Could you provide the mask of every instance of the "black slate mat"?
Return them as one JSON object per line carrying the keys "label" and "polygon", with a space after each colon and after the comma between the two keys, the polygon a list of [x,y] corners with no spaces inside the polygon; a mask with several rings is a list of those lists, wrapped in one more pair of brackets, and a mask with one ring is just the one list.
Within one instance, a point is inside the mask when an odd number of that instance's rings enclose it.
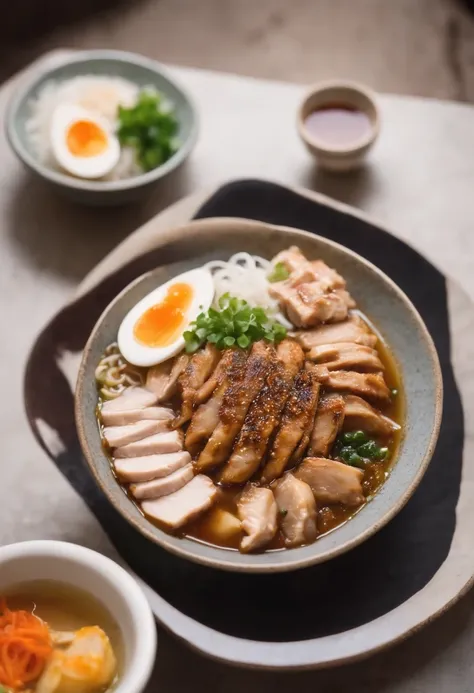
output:
{"label": "black slate mat", "polygon": [[[311,200],[282,187],[259,181],[241,181],[224,186],[201,207],[196,217],[229,216],[249,218],[306,229],[339,242],[370,260],[388,274],[409,296],[422,315],[434,339],[440,359],[445,387],[444,416],[436,452],[420,487],[400,514],[375,536],[352,551],[325,564],[295,572],[272,575],[248,575],[224,573],[190,563],[166,553],[139,534],[113,509],[91,478],[79,448],[73,418],[73,400],[70,387],[55,361],[61,350],[80,351],[101,311],[132,279],[160,264],[159,252],[152,251],[129,263],[58,314],[41,335],[32,350],[25,377],[25,402],[30,423],[41,445],[95,514],[117,548],[135,571],[157,592],[180,611],[217,631],[248,639],[286,642],[320,637],[345,631],[370,621],[399,606],[427,584],[447,558],[454,532],[462,466],[463,412],[451,362],[446,282],[444,276],[412,248],[379,228],[342,211]],[[36,419],[43,419],[66,444],[66,451],[54,455],[38,430]]]}

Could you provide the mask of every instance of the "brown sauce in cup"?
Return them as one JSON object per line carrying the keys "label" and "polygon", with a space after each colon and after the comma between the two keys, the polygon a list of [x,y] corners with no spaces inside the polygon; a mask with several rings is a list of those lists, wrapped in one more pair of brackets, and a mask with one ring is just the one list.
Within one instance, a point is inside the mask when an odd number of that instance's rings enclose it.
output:
{"label": "brown sauce in cup", "polygon": [[349,147],[359,142],[369,136],[373,130],[373,125],[370,118],[365,112],[352,107],[340,104],[329,104],[313,111],[305,118],[304,125],[309,134],[320,142],[332,147]]}

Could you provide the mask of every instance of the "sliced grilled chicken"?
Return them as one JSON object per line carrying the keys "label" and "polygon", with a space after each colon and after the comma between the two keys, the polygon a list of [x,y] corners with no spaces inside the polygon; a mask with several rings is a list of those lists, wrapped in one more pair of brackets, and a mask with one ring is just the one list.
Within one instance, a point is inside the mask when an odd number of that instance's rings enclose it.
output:
{"label": "sliced grilled chicken", "polygon": [[317,281],[302,283],[294,288],[289,280],[270,285],[269,292],[279,303],[281,308],[285,311],[290,321],[297,327],[310,327],[325,322],[337,322],[345,320],[348,314],[348,310],[355,305],[348,292],[343,289],[338,289],[328,292],[323,284]]}
{"label": "sliced grilled chicken", "polygon": [[357,506],[364,502],[362,487],[363,471],[359,469],[334,460],[312,457],[307,457],[299,466],[295,473],[296,477],[309,485],[316,499],[317,503],[321,505],[339,503],[349,506]]}
{"label": "sliced grilled chicken", "polygon": [[385,382],[383,374],[379,373],[360,373],[353,371],[330,371],[328,376],[324,381],[325,387],[338,391],[348,391],[354,394],[369,398],[386,402],[390,397],[390,391]]}
{"label": "sliced grilled chicken", "polygon": [[202,475],[197,475],[192,480],[179,490],[169,495],[153,500],[146,500],[141,505],[144,514],[153,519],[172,529],[177,529],[198,516],[212,505],[218,490],[209,477]]}
{"label": "sliced grilled chicken", "polygon": [[115,459],[114,464],[115,471],[120,480],[127,483],[136,483],[148,481],[153,479],[166,477],[191,462],[191,457],[188,452],[184,451],[164,454],[154,454],[138,457],[131,458]]}
{"label": "sliced grilled chicken", "polygon": [[168,495],[177,491],[191,481],[194,475],[192,464],[190,463],[165,477],[130,485],[130,491],[137,500],[153,499]]}
{"label": "sliced grilled chicken", "polygon": [[141,387],[128,387],[118,398],[103,403],[101,410],[102,417],[116,413],[124,413],[133,410],[142,409],[155,404],[157,400],[157,396],[153,393]]}
{"label": "sliced grilled chicken", "polygon": [[185,448],[194,455],[198,452],[201,445],[205,440],[209,439],[219,422],[219,412],[223,402],[224,394],[230,385],[231,381],[236,377],[240,377],[247,359],[247,353],[240,349],[238,350],[229,350],[224,354],[218,367],[225,360],[226,364],[226,368],[222,370],[222,378],[219,384],[208,401],[200,405],[193,415],[185,437]]}
{"label": "sliced grilled chicken", "polygon": [[297,246],[291,246],[291,247],[282,251],[275,256],[273,260],[273,264],[281,263],[291,274],[305,266],[309,262]]}
{"label": "sliced grilled chicken", "polygon": [[367,346],[354,343],[340,342],[311,348],[306,357],[317,363],[324,364],[330,370],[335,370],[348,369],[366,372],[375,371],[379,372],[385,370],[376,350]]}
{"label": "sliced grilled chicken", "polygon": [[217,365],[221,357],[221,353],[212,343],[207,343],[205,347],[201,349],[191,357],[186,368],[178,380],[178,388],[181,392],[181,411],[179,415],[173,422],[173,427],[177,427],[181,426],[191,418],[195,402],[195,397],[198,390],[205,382]]}
{"label": "sliced grilled chicken", "polygon": [[297,332],[295,336],[304,349],[308,350],[315,347],[342,342],[362,344],[373,348],[377,342],[377,337],[371,332],[369,327],[361,317],[357,315],[352,315],[342,323],[322,325],[314,329]]}
{"label": "sliced grilled chicken", "polygon": [[159,433],[146,437],[141,440],[130,443],[122,447],[118,447],[114,452],[114,458],[125,458],[138,457],[142,456],[177,452],[182,449],[182,433],[179,431],[168,431],[170,432]]}
{"label": "sliced grilled chicken", "polygon": [[146,420],[122,426],[109,426],[104,428],[103,432],[103,436],[110,447],[114,448],[121,447],[142,439],[153,434],[162,432],[169,430],[168,421],[164,420]]}
{"label": "sliced grilled chicken", "polygon": [[207,401],[213,393],[217,387],[223,380],[230,365],[234,349],[229,349],[224,351],[216,367],[210,376],[197,391],[195,395],[195,403],[200,404]]}
{"label": "sliced grilled chicken", "polygon": [[181,354],[174,359],[165,361],[157,365],[150,368],[147,373],[146,384],[146,388],[155,393],[159,402],[167,400],[175,394],[177,390],[177,383],[178,379],[187,366],[190,358],[188,354]]}
{"label": "sliced grilled chicken", "polygon": [[170,420],[174,418],[174,414],[172,410],[168,408],[156,406],[150,406],[142,409],[133,409],[122,411],[105,411],[101,408],[101,417],[102,421],[105,426],[118,426],[125,425],[147,420]]}
{"label": "sliced grilled chicken", "polygon": [[275,350],[261,340],[253,345],[247,360],[238,370],[232,368],[228,381],[228,386],[225,392],[219,414],[219,422],[196,462],[196,468],[200,471],[206,470],[222,463],[228,458],[234,441],[242,426],[249,407],[262,388],[272,365]]}
{"label": "sliced grilled chicken", "polygon": [[321,398],[319,401],[313,428],[310,439],[309,452],[310,456],[327,456],[337,436],[341,429],[344,419],[345,404],[344,399],[340,394],[330,394]]}
{"label": "sliced grilled chicken", "polygon": [[267,463],[263,469],[262,480],[267,483],[280,476],[283,472],[306,431],[312,427],[319,394],[320,384],[317,379],[317,371],[318,367],[308,363],[309,368],[302,369],[296,377],[290,394],[283,410],[280,424],[272,444]]}
{"label": "sliced grilled chicken", "polygon": [[241,521],[241,525],[247,536],[243,537],[241,544],[241,551],[248,552],[264,547],[273,538],[277,530],[277,505],[273,494],[270,489],[261,487],[249,486],[244,491],[240,497],[237,505],[238,509],[238,516]]}
{"label": "sliced grilled chicken", "polygon": [[301,348],[294,340],[284,339],[277,348],[276,356],[278,360],[273,371],[267,376],[267,380],[263,388],[251,404],[229,460],[225,466],[219,480],[224,483],[242,483],[246,481],[255,473],[263,458],[271,435],[278,423],[280,416],[289,394],[294,377],[303,364],[303,353]]}
{"label": "sliced grilled chicken", "polygon": [[353,395],[346,395],[344,399],[344,429],[349,430],[356,430],[361,429],[368,433],[376,435],[387,436],[392,435],[395,431],[400,430],[400,426],[388,417],[383,415],[372,407],[370,404],[360,397]]}
{"label": "sliced grilled chicken", "polygon": [[322,260],[308,261],[299,248],[294,245],[288,249],[279,253],[273,260],[274,263],[282,263],[290,273],[293,285],[295,286],[299,283],[310,281],[323,281],[327,291],[337,288],[344,288],[346,283],[342,276],[337,273],[334,269],[328,267]]}
{"label": "sliced grilled chicken", "polygon": [[285,545],[290,546],[297,546],[312,542],[317,536],[316,502],[312,491],[308,484],[298,479],[289,472],[276,482],[272,487],[280,515],[280,526],[285,538]]}

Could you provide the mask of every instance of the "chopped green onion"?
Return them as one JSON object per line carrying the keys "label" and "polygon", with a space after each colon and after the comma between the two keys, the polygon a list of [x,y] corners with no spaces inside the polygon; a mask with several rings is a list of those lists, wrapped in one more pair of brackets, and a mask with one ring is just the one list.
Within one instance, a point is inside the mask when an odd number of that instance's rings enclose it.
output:
{"label": "chopped green onion", "polygon": [[383,448],[379,448],[376,458],[376,459],[381,461],[385,460],[389,452],[389,449],[386,447],[381,447]]}
{"label": "chopped green onion", "polygon": [[368,459],[375,459],[379,449],[377,445],[374,440],[371,440],[358,447],[358,453],[362,456]]}
{"label": "chopped green onion", "polygon": [[392,398],[395,398],[398,394],[398,389],[394,388],[391,391]]}
{"label": "chopped green onion", "polygon": [[362,430],[358,430],[353,433],[353,441],[356,445],[357,446],[361,445],[367,442],[369,440],[368,439],[366,435]]}
{"label": "chopped green onion", "polygon": [[220,297],[218,302],[219,310],[211,308],[205,313],[200,313],[184,334],[186,352],[193,353],[202,345],[207,342],[215,344],[217,348],[222,349],[237,345],[241,348],[245,349],[255,342],[264,339],[277,345],[286,335],[286,327],[268,317],[264,309],[260,307],[251,307],[245,300],[232,297],[227,293]]}
{"label": "chopped green onion", "polygon": [[347,461],[351,466],[355,466],[357,467],[364,468],[364,462],[362,458],[357,452],[353,452],[348,458]]}
{"label": "chopped green onion", "polygon": [[290,275],[290,273],[283,263],[279,262],[276,263],[271,272],[267,277],[269,282],[273,283],[286,280]]}

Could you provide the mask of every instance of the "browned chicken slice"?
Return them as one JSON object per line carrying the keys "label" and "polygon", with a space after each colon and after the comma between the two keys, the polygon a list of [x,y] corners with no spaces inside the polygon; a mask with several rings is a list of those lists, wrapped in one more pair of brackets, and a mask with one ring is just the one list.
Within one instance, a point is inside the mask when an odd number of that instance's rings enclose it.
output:
{"label": "browned chicken slice", "polygon": [[221,464],[229,457],[234,441],[242,426],[250,404],[255,399],[262,388],[274,362],[274,349],[264,342],[260,341],[253,345],[246,363],[239,369],[233,370],[228,379],[229,384],[224,394],[222,405],[219,412],[219,422],[195,464],[198,470],[202,471]]}
{"label": "browned chicken slice", "polygon": [[344,288],[346,283],[342,276],[338,274],[335,270],[329,267],[322,260],[308,261],[299,248],[295,246],[291,246],[290,248],[281,252],[274,258],[273,263],[281,263],[290,272],[292,283],[295,286],[299,283],[310,281],[322,281],[328,291],[337,288]]}
{"label": "browned chicken slice", "polygon": [[146,382],[146,388],[152,392],[155,393],[159,402],[167,400],[175,394],[177,390],[178,379],[187,366],[190,358],[188,354],[181,354],[174,359],[170,359],[150,368],[147,373]]}
{"label": "browned chicken slice", "polygon": [[223,380],[229,367],[231,361],[233,350],[229,349],[224,351],[222,357],[208,379],[198,389],[195,395],[195,404],[200,404],[208,400],[217,387]]}
{"label": "browned chicken slice", "polygon": [[198,390],[205,382],[218,364],[222,353],[212,343],[207,343],[205,347],[201,349],[191,357],[186,368],[178,380],[178,388],[181,393],[181,411],[179,415],[173,422],[173,427],[177,427],[181,426],[191,418],[195,402],[195,397]]}
{"label": "browned chicken slice", "polygon": [[316,501],[312,491],[308,484],[298,479],[293,474],[288,473],[274,484],[272,488],[280,515],[280,525],[287,546],[297,546],[313,542],[317,535]]}
{"label": "browned chicken slice", "polygon": [[312,457],[307,457],[299,466],[295,473],[296,477],[309,485],[317,501],[320,505],[339,503],[350,506],[357,506],[365,501],[362,490],[363,471],[359,469],[334,460]]}
{"label": "browned chicken slice", "polygon": [[156,394],[140,387],[128,387],[121,395],[114,399],[105,402],[100,410],[106,424],[105,416],[113,414],[125,413],[134,410],[139,410],[154,405],[157,400]]}
{"label": "browned chicken slice", "polygon": [[273,494],[270,489],[261,487],[249,486],[244,491],[240,497],[237,505],[238,509],[238,516],[241,521],[241,525],[247,536],[243,537],[241,544],[241,551],[248,552],[264,547],[274,536],[277,530],[277,517],[278,511],[276,502]]}
{"label": "browned chicken slice", "polygon": [[135,423],[139,421],[152,420],[165,420],[169,421],[174,418],[174,413],[170,408],[155,406],[119,411],[107,411],[101,410],[101,417],[103,424],[107,426],[124,425]]}
{"label": "browned chicken slice", "polygon": [[230,350],[224,354],[219,365],[225,360],[227,366],[223,373],[223,378],[208,401],[200,405],[193,415],[185,437],[185,447],[192,455],[196,455],[205,440],[209,439],[219,422],[219,414],[223,401],[224,395],[230,384],[239,374],[241,374],[247,359],[247,354],[242,350],[239,349],[235,350]]}
{"label": "browned chicken slice", "polygon": [[376,350],[367,346],[354,343],[340,342],[342,343],[334,343],[311,348],[306,357],[317,363],[324,364],[330,370],[335,370],[348,369],[366,372],[374,371],[379,372],[385,370]]}
{"label": "browned chicken slice", "polygon": [[374,435],[389,436],[401,428],[399,425],[391,419],[374,409],[370,404],[360,397],[353,395],[346,395],[344,403],[344,428],[347,430],[363,430]]}
{"label": "browned chicken slice", "polygon": [[206,475],[197,475],[183,487],[171,494],[157,499],[144,501],[141,506],[144,514],[172,529],[177,529],[198,516],[212,505],[217,493],[217,488]]}
{"label": "browned chicken slice", "polygon": [[296,377],[292,389],[282,413],[281,422],[272,444],[267,463],[263,469],[262,480],[267,483],[281,476],[295,450],[303,437],[305,432],[312,427],[319,394],[320,384],[317,378],[317,371],[318,367],[308,363],[309,367],[301,370]]}
{"label": "browned chicken slice", "polygon": [[295,336],[304,349],[308,350],[314,347],[337,343],[341,342],[362,344],[373,348],[377,342],[377,336],[371,332],[369,327],[361,317],[357,315],[352,315],[342,323],[323,325],[314,329],[297,332]]}
{"label": "browned chicken slice", "polygon": [[224,483],[242,483],[246,481],[255,473],[263,458],[270,436],[279,422],[279,418],[289,394],[294,377],[303,364],[303,352],[300,346],[292,340],[286,339],[279,344],[276,354],[278,360],[273,371],[268,375],[266,383],[255,400],[251,404],[240,433],[235,444],[233,452],[220,477],[220,481]]}
{"label": "browned chicken slice", "polygon": [[132,458],[150,455],[170,453],[182,450],[182,435],[181,431],[169,431],[167,432],[154,434],[142,439],[117,448],[114,452],[114,457],[119,458]]}
{"label": "browned chicken slice", "polygon": [[282,251],[275,256],[273,260],[273,264],[281,263],[290,273],[292,273],[300,269],[306,265],[308,261],[301,251],[297,246],[291,246],[291,247]]}
{"label": "browned chicken slice", "polygon": [[345,404],[344,399],[340,394],[328,394],[319,400],[309,446],[309,454],[313,456],[327,456],[342,426],[344,419]]}
{"label": "browned chicken slice", "polygon": [[324,383],[327,388],[338,391],[349,391],[354,394],[369,398],[386,402],[390,397],[390,391],[386,384],[382,373],[360,373],[353,371],[328,371],[328,377],[324,379]]}
{"label": "browned chicken slice", "polygon": [[310,327],[325,322],[339,322],[345,320],[348,314],[348,310],[355,305],[348,292],[343,289],[339,289],[328,292],[323,284],[318,281],[302,283],[295,287],[291,286],[291,279],[284,282],[275,283],[269,287],[269,294],[279,302],[280,306],[286,313],[290,321],[297,327]]}

